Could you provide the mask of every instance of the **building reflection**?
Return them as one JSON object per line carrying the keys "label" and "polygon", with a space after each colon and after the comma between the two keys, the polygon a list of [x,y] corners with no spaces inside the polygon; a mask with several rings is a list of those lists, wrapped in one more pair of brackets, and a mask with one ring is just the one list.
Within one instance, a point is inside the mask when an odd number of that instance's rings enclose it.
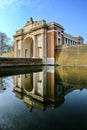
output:
{"label": "building reflection", "polygon": [[33,109],[34,108],[39,109],[44,111],[47,107],[51,107],[49,108],[54,109],[63,103],[65,99],[64,98],[65,95],[70,92],[74,90],[74,88],[69,85],[65,86],[62,85],[62,83],[61,79],[58,78],[58,75],[56,75],[55,68],[51,66],[51,67],[43,69],[44,70],[36,73],[32,73],[20,75],[14,76],[14,91],[16,96],[22,100],[23,100],[23,101],[30,110],[31,112]]}

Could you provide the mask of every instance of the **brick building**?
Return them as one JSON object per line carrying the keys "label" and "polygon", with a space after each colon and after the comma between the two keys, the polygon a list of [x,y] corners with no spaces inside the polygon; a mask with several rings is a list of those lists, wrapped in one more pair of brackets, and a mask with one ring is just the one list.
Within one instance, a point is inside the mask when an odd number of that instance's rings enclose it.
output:
{"label": "brick building", "polygon": [[82,44],[84,40],[81,36],[79,36],[75,37],[68,34],[64,32],[64,28],[60,24],[53,22],[47,24],[45,20],[38,21],[33,21],[33,20],[31,17],[30,19],[25,25],[22,29],[18,30],[14,36],[14,55],[15,57],[24,58],[39,58],[43,59],[43,63],[50,64],[55,64],[55,61],[56,51],[55,51],[57,46],[63,45],[67,45],[68,46]]}

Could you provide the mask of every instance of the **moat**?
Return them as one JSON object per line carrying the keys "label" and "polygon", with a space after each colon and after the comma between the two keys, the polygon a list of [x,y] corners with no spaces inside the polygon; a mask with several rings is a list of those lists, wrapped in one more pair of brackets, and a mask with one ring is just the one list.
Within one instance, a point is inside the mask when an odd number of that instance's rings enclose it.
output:
{"label": "moat", "polygon": [[15,68],[1,68],[0,73],[0,130],[70,130],[74,129],[79,130],[87,129],[87,68],[79,67],[61,67],[47,66],[41,67],[43,66],[37,67],[21,67]]}

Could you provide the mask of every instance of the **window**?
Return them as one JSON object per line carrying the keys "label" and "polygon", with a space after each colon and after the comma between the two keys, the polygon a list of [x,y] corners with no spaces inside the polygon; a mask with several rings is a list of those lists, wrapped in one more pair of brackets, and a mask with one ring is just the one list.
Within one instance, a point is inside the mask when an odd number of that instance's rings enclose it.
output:
{"label": "window", "polygon": [[58,38],[58,45],[61,45],[60,40],[60,38]]}
{"label": "window", "polygon": [[72,44],[72,39],[71,41],[71,46]]}
{"label": "window", "polygon": [[58,32],[58,36],[60,37],[60,32]]}
{"label": "window", "polygon": [[65,41],[67,45],[67,38],[65,38]]}

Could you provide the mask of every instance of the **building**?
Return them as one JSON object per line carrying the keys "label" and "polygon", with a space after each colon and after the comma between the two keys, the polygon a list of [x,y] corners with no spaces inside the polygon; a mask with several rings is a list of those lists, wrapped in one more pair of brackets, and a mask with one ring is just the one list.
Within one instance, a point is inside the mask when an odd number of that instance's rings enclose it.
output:
{"label": "building", "polygon": [[14,36],[14,57],[25,58],[39,58],[43,59],[43,63],[50,64],[55,64],[55,61],[56,51],[55,51],[57,46],[63,45],[67,45],[68,46],[82,44],[84,40],[81,36],[75,37],[65,33],[64,30],[63,26],[60,25],[60,24],[53,22],[47,24],[45,20],[38,21],[33,21],[33,20],[31,17],[30,19],[25,25],[22,29],[18,30]]}

